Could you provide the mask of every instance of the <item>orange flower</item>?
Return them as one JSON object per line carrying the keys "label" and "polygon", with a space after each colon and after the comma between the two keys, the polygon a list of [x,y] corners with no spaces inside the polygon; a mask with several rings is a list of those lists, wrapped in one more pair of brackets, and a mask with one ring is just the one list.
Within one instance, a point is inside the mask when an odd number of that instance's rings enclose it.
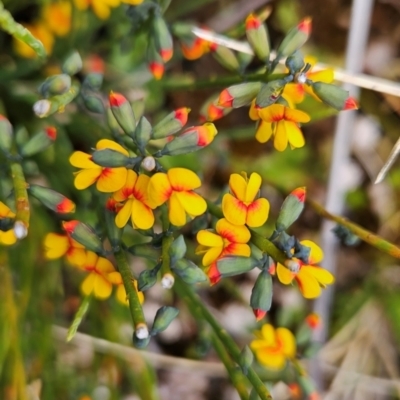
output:
{"label": "orange flower", "polygon": [[[70,158],[70,163],[81,170],[75,173],[75,187],[79,190],[85,189],[95,183],[98,191],[107,193],[119,191],[125,183],[127,178],[127,169],[124,167],[115,168],[101,167],[93,162],[89,154],[79,151],[75,151]],[[115,142],[107,139],[101,139],[96,145],[96,150],[111,149],[119,152],[127,156],[130,154],[121,146]]]}
{"label": "orange flower", "polygon": [[244,176],[237,174],[232,174],[229,183],[230,189],[232,194],[225,194],[222,201],[222,208],[225,218],[231,223],[235,225],[242,225],[246,224],[250,227],[260,227],[266,222],[269,212],[269,203],[267,199],[263,198],[256,199],[261,185],[261,179],[260,175],[253,172],[248,180],[246,173]]}

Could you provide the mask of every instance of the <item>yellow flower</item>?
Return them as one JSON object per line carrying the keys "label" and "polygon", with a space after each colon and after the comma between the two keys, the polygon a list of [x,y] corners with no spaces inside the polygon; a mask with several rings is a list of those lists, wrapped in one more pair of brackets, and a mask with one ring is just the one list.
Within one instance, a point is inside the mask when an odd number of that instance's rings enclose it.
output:
{"label": "yellow flower", "polygon": [[303,135],[298,125],[300,123],[305,123],[310,121],[310,117],[304,112],[287,107],[281,104],[274,104],[265,108],[257,109],[254,102],[253,102],[250,109],[249,115],[251,119],[256,120],[262,118],[256,132],[256,139],[261,143],[265,143],[274,135],[274,147],[279,151],[284,151],[287,147],[288,143],[293,148],[299,148],[303,147],[305,143]]}
{"label": "yellow flower", "polygon": [[43,22],[49,29],[53,33],[58,36],[65,36],[70,31],[71,27],[71,3],[65,0],[54,3],[51,3],[46,5],[43,10],[43,14],[42,18]]}
{"label": "yellow flower", "polygon": [[[54,43],[54,39],[53,35],[46,25],[42,22],[38,22],[30,25],[26,24],[24,25],[32,34],[35,38],[41,41],[47,53],[47,54],[51,54],[53,47]],[[23,42],[18,39],[14,39],[13,43],[16,53],[23,57],[28,58],[36,58],[36,52],[29,46]]]}
{"label": "yellow flower", "polygon": [[45,252],[45,257],[48,259],[57,259],[61,257],[66,256],[67,261],[71,264],[75,266],[81,267],[86,260],[86,252],[84,246],[68,236],[67,234],[62,234],[50,233],[46,235],[44,242]]}
{"label": "yellow flower", "polygon": [[271,324],[264,324],[261,328],[261,330],[255,332],[256,339],[250,343],[250,348],[254,353],[258,362],[269,369],[280,370],[284,368],[288,359],[294,358],[296,351],[296,345],[294,336],[287,328],[278,328],[275,330]]}
{"label": "yellow flower", "polygon": [[204,213],[207,209],[207,205],[204,199],[192,190],[201,187],[201,182],[198,176],[193,172],[184,168],[172,168],[166,173],[156,173],[150,179],[148,190],[149,199],[154,206],[159,206],[167,202],[169,219],[172,224],[176,226],[182,226],[186,224],[187,213],[191,217],[198,216]]}
{"label": "yellow flower", "polygon": [[[0,244],[5,245],[11,245],[15,243],[16,243],[17,239],[16,237],[13,229],[9,229],[11,230],[4,231],[0,230]],[[0,220],[3,219],[11,219],[15,217],[15,213],[11,211],[11,209],[2,202],[0,200]]]}
{"label": "yellow flower", "polygon": [[[129,303],[126,292],[121,275],[119,272],[110,272],[112,273],[108,274],[108,278],[112,284],[117,285],[116,297],[119,302],[124,305],[129,305]],[[137,282],[136,280],[132,280],[132,284],[135,289],[137,292],[140,303],[141,305],[144,301],[144,296],[143,292],[139,291],[138,292]]]}
{"label": "yellow flower", "polygon": [[218,221],[216,225],[215,233],[210,230],[200,230],[197,234],[197,241],[200,243],[196,250],[196,254],[204,254],[202,262],[205,267],[210,265],[219,258],[229,255],[245,256],[249,257],[251,253],[250,247],[246,243],[250,240],[251,234],[247,227],[243,225],[241,226],[233,225],[224,218]]}
{"label": "yellow flower", "polygon": [[[107,193],[119,191],[126,182],[128,170],[124,167],[114,168],[103,167],[99,166],[92,161],[89,154],[79,151],[75,151],[70,158],[70,163],[81,170],[75,173],[75,187],[79,190],[85,189],[96,182],[96,187],[98,191]],[[115,142],[107,139],[101,139],[96,145],[96,150],[100,150],[108,148],[119,152],[127,156],[130,154],[121,146]]]}
{"label": "yellow flower", "polygon": [[126,225],[130,216],[133,227],[144,230],[149,229],[154,225],[154,215],[152,209],[153,207],[148,197],[147,191],[150,178],[142,174],[137,176],[136,172],[129,170],[127,175],[127,179],[125,185],[113,195],[113,199],[119,202],[127,201],[119,211],[115,219],[117,227],[121,228]]}
{"label": "yellow flower", "polygon": [[106,299],[112,294],[112,284],[109,278],[108,279],[109,274],[115,271],[113,266],[110,261],[105,258],[99,256],[91,251],[87,251],[86,258],[82,266],[89,274],[81,284],[81,291],[86,297],[92,294],[97,298],[102,299]]}
{"label": "yellow flower", "polygon": [[111,9],[119,6],[121,2],[126,4],[133,5],[137,5],[141,4],[144,0],[74,0],[75,6],[80,10],[86,10],[90,5],[93,11],[99,19],[104,19],[102,20],[108,19],[110,15]]}
{"label": "yellow flower", "polygon": [[276,270],[277,276],[280,282],[287,285],[292,283],[293,279],[296,281],[301,292],[304,297],[310,299],[318,297],[321,293],[321,288],[325,288],[328,285],[334,283],[334,276],[328,271],[315,264],[319,263],[323,258],[323,253],[320,247],[311,241],[305,240],[300,242],[303,246],[310,247],[310,251],[308,265],[299,260],[295,259],[296,261],[300,263],[300,270],[296,273],[289,271],[290,270],[278,263]]}
{"label": "yellow flower", "polygon": [[249,180],[246,174],[243,176],[239,174],[231,174],[229,183],[231,194],[225,194],[222,201],[222,208],[225,218],[231,223],[235,225],[242,225],[246,224],[250,227],[260,227],[265,223],[268,217],[270,205],[267,199],[263,198],[257,198],[261,184],[261,179],[260,175],[256,173],[251,173]]}

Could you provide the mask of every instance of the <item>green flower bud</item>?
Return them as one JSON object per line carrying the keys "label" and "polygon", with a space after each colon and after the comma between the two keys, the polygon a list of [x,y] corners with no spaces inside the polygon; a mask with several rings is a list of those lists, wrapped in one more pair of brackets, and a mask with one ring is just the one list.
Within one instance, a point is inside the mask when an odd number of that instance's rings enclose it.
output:
{"label": "green flower bud", "polygon": [[152,127],[150,123],[147,119],[146,117],[142,116],[140,119],[135,131],[135,139],[137,143],[140,150],[144,153],[145,147],[147,146],[149,139],[150,141],[152,131]]}
{"label": "green flower bud", "polygon": [[125,167],[131,163],[132,159],[123,154],[118,151],[111,149],[103,149],[94,151],[91,157],[91,160],[98,165],[104,167],[116,168],[119,167]]}
{"label": "green flower bud", "polygon": [[260,272],[253,288],[250,300],[250,304],[255,314],[257,319],[259,319],[258,316],[259,315],[263,317],[267,311],[271,308],[272,300],[272,278],[269,272],[265,269]]}
{"label": "green flower bud", "polygon": [[62,72],[71,76],[72,76],[79,72],[82,68],[83,62],[82,64],[82,59],[80,55],[77,51],[73,51],[65,60],[62,66]]}
{"label": "green flower bud", "polygon": [[77,220],[73,220],[69,221],[63,221],[63,227],[70,237],[74,239],[81,244],[87,248],[87,249],[99,254],[104,255],[105,251],[103,247],[101,239],[97,235],[93,229],[87,225]]}
{"label": "green flower bud", "polygon": [[85,78],[83,82],[83,86],[87,87],[95,91],[99,90],[101,88],[103,81],[103,74],[99,73],[89,73]]}
{"label": "green flower bud", "polygon": [[145,270],[140,273],[138,280],[138,287],[139,291],[145,291],[149,289],[154,286],[154,285],[157,281],[157,274],[161,267],[160,263],[153,268],[149,270]]}
{"label": "green flower bud", "polygon": [[251,257],[235,256],[228,256],[222,258],[217,261],[217,268],[222,277],[226,277],[238,275],[249,271],[259,265],[260,261]]}
{"label": "green flower bud", "polygon": [[0,116],[0,149],[4,152],[8,153],[10,150],[12,145],[13,135],[13,128],[11,124],[8,119],[1,115]]}
{"label": "green flower bud", "polygon": [[46,98],[54,95],[58,95],[62,94],[66,92],[70,89],[71,85],[71,77],[66,74],[60,74],[58,75],[54,75],[49,77],[39,86],[38,90],[41,95]]}
{"label": "green flower bud", "polygon": [[236,71],[240,70],[240,65],[238,60],[234,52],[230,49],[226,47],[220,45],[216,45],[212,50],[212,54],[213,56],[217,61],[217,62],[227,69],[231,71]]}
{"label": "green flower bud", "polygon": [[105,108],[102,100],[98,97],[91,95],[84,95],[83,98],[85,107],[91,112],[99,114],[103,114],[105,112]]}
{"label": "green flower bud", "polygon": [[136,256],[145,258],[149,260],[156,261],[160,258],[160,255],[158,250],[151,244],[146,243],[144,244],[139,244],[133,245],[128,248],[128,251],[132,254]]}
{"label": "green flower bud", "polygon": [[179,259],[183,259],[186,253],[187,249],[187,248],[183,235],[179,235],[173,242],[169,248],[170,264],[172,267]]}
{"label": "green flower bud", "polygon": [[339,111],[344,110],[353,110],[358,108],[357,103],[353,97],[349,97],[349,92],[336,85],[323,82],[312,82],[311,86],[314,92],[323,102]]}
{"label": "green flower bud", "polygon": [[185,282],[189,284],[193,284],[203,282],[207,282],[208,278],[206,274],[196,265],[192,261],[185,259],[180,259],[176,261],[175,266],[171,266],[171,270],[177,275]]}
{"label": "green flower bud", "polygon": [[263,85],[260,90],[256,98],[256,106],[262,108],[266,107],[275,103],[279,98],[287,82],[285,79],[279,79],[281,80],[276,80]]}
{"label": "green flower bud", "polygon": [[109,96],[110,107],[113,114],[118,123],[126,134],[133,138],[136,126],[135,117],[131,106],[129,102],[122,94],[118,93],[111,92]]}
{"label": "green flower bud", "polygon": [[157,139],[164,138],[168,136],[172,135],[182,129],[182,127],[187,123],[188,115],[191,109],[184,107],[174,111],[169,114],[158,123],[154,126],[152,134],[152,139]]}
{"label": "green flower bud", "polygon": [[107,232],[107,236],[109,240],[112,247],[113,251],[117,251],[119,250],[123,229],[116,226],[115,222],[116,212],[116,201],[111,197],[106,201],[105,212],[105,223]]}
{"label": "green flower bud", "polygon": [[20,152],[23,157],[28,157],[36,154],[44,150],[53,144],[56,139],[57,135],[57,131],[55,127],[49,126],[42,131],[30,138],[21,148]]}
{"label": "green flower bud", "polygon": [[28,188],[29,193],[39,200],[42,204],[53,211],[66,214],[75,212],[75,204],[70,200],[63,195],[51,189],[37,185],[30,185]]}
{"label": "green flower bud", "polygon": [[242,351],[239,358],[239,364],[241,368],[244,375],[247,375],[249,367],[253,364],[254,356],[252,352],[248,346],[245,346]]}
{"label": "green flower bud", "polygon": [[165,21],[161,15],[155,15],[153,22],[153,34],[155,46],[163,61],[165,62],[169,61],[172,57],[173,53],[173,40],[167,25]]}
{"label": "green flower bud", "polygon": [[266,25],[262,23],[258,17],[254,14],[250,14],[247,18],[245,23],[246,33],[247,38],[249,43],[257,56],[261,61],[265,62],[269,62],[270,48],[270,44],[268,32]]}
{"label": "green flower bud", "polygon": [[112,108],[107,108],[107,123],[112,132],[114,136],[123,134],[123,132],[114,115],[111,109]]}
{"label": "green flower bud", "polygon": [[218,103],[219,106],[233,108],[237,108],[248,105],[254,100],[262,87],[262,82],[247,82],[240,84],[234,85],[227,88],[222,91],[219,96]]}
{"label": "green flower bud", "polygon": [[150,336],[154,336],[163,331],[166,329],[179,313],[179,311],[177,308],[168,306],[163,306],[157,310],[156,316],[155,316],[152,328],[150,332]]}
{"label": "green flower bud", "polygon": [[286,66],[289,70],[291,74],[295,74],[301,71],[305,66],[304,58],[300,52],[298,51],[297,51],[287,58],[285,64]]}
{"label": "green flower bud", "polygon": [[288,229],[298,218],[302,212],[304,208],[304,204],[306,195],[306,187],[301,187],[294,190],[287,196],[282,205],[279,214],[278,218],[276,222],[276,231],[279,233]]}

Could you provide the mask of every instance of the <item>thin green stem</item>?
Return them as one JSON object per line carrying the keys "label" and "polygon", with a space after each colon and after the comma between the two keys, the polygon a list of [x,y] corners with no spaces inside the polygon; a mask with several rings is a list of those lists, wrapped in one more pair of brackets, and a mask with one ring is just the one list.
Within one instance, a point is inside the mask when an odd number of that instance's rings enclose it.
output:
{"label": "thin green stem", "polygon": [[114,253],[116,260],[119,272],[120,272],[129,302],[129,307],[135,331],[140,327],[147,327],[143,311],[138,295],[137,291],[132,283],[133,279],[132,274],[129,267],[126,256],[123,250],[119,250]]}
{"label": "thin green stem", "polygon": [[285,78],[288,74],[275,74],[269,75],[265,73],[251,73],[253,74],[226,76],[216,76],[201,80],[198,79],[194,76],[190,75],[168,78],[160,81],[164,88],[168,90],[191,90],[213,88],[221,88],[240,83],[253,81],[268,82],[279,79]]}
{"label": "thin green stem", "polygon": [[13,162],[10,164],[11,172],[11,176],[13,181],[14,193],[16,206],[15,229],[16,235],[19,240],[27,236],[29,226],[30,218],[30,207],[28,195],[27,190],[28,185],[25,178],[21,164],[17,162]]}
{"label": "thin green stem", "polygon": [[[198,311],[202,318],[206,320],[218,338],[224,345],[230,355],[236,363],[240,365],[240,356],[241,352],[235,342],[223,327],[219,325],[219,324],[202,302],[200,298],[196,295],[191,287],[183,282],[178,278],[175,283],[176,288],[181,294],[181,298],[188,298],[189,300]],[[272,399],[271,395],[252,367],[249,367],[247,377],[250,382],[257,392],[261,400]]]}
{"label": "thin green stem", "polygon": [[162,228],[165,235],[162,240],[162,251],[161,255],[162,261],[161,271],[162,275],[167,274],[165,273],[170,273],[170,261],[169,248],[173,242],[174,238],[172,234],[167,234],[170,224],[168,217],[168,209],[164,206],[162,209],[162,213],[161,217],[162,223]]}
{"label": "thin green stem", "polygon": [[364,241],[374,247],[396,258],[400,258],[400,248],[377,235],[346,219],[346,218],[329,213],[324,207],[312,200],[308,199],[307,202],[319,215],[325,218],[335,222],[342,226],[346,227],[350,231]]}
{"label": "thin green stem", "polygon": [[89,309],[91,298],[91,296],[88,296],[84,297],[82,302],[78,310],[75,315],[74,319],[68,330],[66,341],[68,342],[72,340],[76,333],[82,321],[86,314]]}

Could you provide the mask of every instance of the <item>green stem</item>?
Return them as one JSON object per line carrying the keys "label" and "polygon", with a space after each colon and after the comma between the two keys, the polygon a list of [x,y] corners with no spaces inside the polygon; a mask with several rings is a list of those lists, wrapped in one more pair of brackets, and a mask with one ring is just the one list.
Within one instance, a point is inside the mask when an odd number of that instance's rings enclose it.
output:
{"label": "green stem", "polygon": [[161,253],[162,262],[161,271],[162,275],[172,272],[170,270],[170,261],[169,248],[173,242],[174,238],[172,234],[166,234],[169,228],[170,224],[168,217],[168,210],[165,205],[162,209],[162,213],[161,217],[162,223],[162,228],[165,235],[162,240],[162,255]]}
{"label": "green stem", "polygon": [[[200,298],[194,293],[191,287],[183,282],[178,278],[175,283],[176,289],[182,294],[182,298],[186,297],[198,311],[197,311],[209,324],[218,338],[219,338],[235,362],[240,365],[240,356],[241,352],[235,342],[223,327],[219,325],[219,324],[202,302]],[[249,367],[247,377],[250,382],[257,392],[261,400],[272,399],[271,395],[252,367]]]}
{"label": "green stem", "polygon": [[367,243],[376,248],[396,258],[400,258],[400,248],[377,235],[346,219],[346,218],[329,213],[324,207],[312,200],[308,199],[307,202],[319,215],[325,218],[335,222],[342,226],[346,227],[348,229],[354,234]]}
{"label": "green stem", "polygon": [[263,73],[253,73],[246,75],[222,76],[216,76],[201,80],[198,79],[194,76],[189,75],[183,76],[179,76],[179,78],[170,78],[162,80],[161,83],[166,90],[190,90],[225,87],[236,84],[252,81],[269,82],[277,79],[281,79],[287,76],[287,74],[274,74],[270,75]]}
{"label": "green stem", "polygon": [[73,339],[79,327],[89,308],[90,304],[91,296],[85,296],[78,310],[75,315],[74,319],[68,330],[66,341],[68,342]]}
{"label": "green stem", "polygon": [[16,162],[12,162],[10,166],[11,170],[11,174],[13,182],[14,192],[15,197],[16,209],[15,226],[18,227],[16,235],[19,240],[27,236],[29,226],[30,216],[30,207],[27,190],[28,185],[25,179],[22,167],[22,165]]}
{"label": "green stem", "polygon": [[120,272],[129,302],[129,307],[132,319],[134,325],[135,331],[140,327],[143,327],[147,328],[143,311],[137,292],[132,283],[133,278],[128,264],[126,256],[123,250],[119,250],[114,253],[116,260],[119,272]]}

